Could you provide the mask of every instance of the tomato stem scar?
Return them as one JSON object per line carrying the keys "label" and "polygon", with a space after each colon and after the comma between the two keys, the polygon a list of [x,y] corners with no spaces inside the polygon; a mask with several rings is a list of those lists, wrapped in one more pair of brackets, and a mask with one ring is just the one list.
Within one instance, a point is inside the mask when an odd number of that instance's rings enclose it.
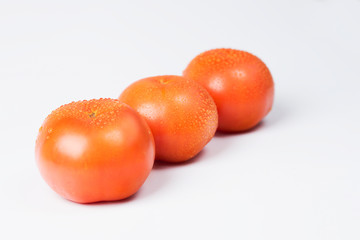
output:
{"label": "tomato stem scar", "polygon": [[88,115],[90,118],[96,117],[97,114],[97,110],[94,111],[93,109],[90,114],[89,112]]}

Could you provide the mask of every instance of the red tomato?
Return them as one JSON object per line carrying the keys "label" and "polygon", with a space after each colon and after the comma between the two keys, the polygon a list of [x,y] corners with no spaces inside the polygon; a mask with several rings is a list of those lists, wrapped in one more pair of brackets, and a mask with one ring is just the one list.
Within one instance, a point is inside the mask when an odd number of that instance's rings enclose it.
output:
{"label": "red tomato", "polygon": [[207,91],[201,86],[195,82],[191,81],[179,76],[159,76],[142,79],[129,86],[119,97],[120,101],[129,105],[138,111],[147,121],[154,135],[156,151],[156,159],[171,162],[179,162],[188,160],[198,154],[214,135],[218,122],[218,117],[215,103]]}
{"label": "red tomato", "polygon": [[84,203],[118,200],[131,196],[140,188],[149,174],[154,162],[154,140],[149,128],[144,119],[135,111],[125,104],[113,99],[100,99],[96,100],[74,102],[62,106],[51,113],[45,120],[39,131],[36,143],[36,158],[39,169],[44,179],[53,190],[65,198],[75,202]]}
{"label": "red tomato", "polygon": [[269,70],[263,62],[255,56],[247,52],[231,49],[214,49],[202,53],[193,59],[184,71],[183,76],[196,81],[206,88],[216,103],[219,116],[219,130],[232,132],[248,130],[258,124],[268,113],[271,109],[273,103],[274,93],[274,85],[272,77]]}

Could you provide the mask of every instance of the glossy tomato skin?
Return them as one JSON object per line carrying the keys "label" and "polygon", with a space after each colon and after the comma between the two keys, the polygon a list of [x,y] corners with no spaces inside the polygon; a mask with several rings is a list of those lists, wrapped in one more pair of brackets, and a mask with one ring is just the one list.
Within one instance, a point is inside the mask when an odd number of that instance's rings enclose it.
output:
{"label": "glossy tomato skin", "polygon": [[61,196],[72,201],[80,203],[88,203],[102,201],[110,201],[124,199],[134,194],[141,186],[148,176],[153,165],[155,152],[153,136],[145,120],[135,111],[125,104],[113,99],[101,99],[87,101],[75,102],[62,106],[54,111],[47,117],[39,131],[37,139],[35,152],[37,164],[41,174],[50,187]]}
{"label": "glossy tomato skin", "polygon": [[194,58],[183,72],[184,77],[191,79],[199,83],[206,88],[214,100],[217,106],[219,117],[219,130],[232,132],[245,131],[257,125],[268,113],[272,107],[274,96],[274,84],[272,76],[266,65],[257,57],[247,52],[233,49],[214,49],[202,53]]}
{"label": "glossy tomato skin", "polygon": [[182,77],[169,75],[170,76],[160,76],[145,78],[134,83],[124,90],[118,99],[136,109],[147,121],[155,138],[156,155],[156,159],[169,162],[180,162],[188,160],[198,154],[214,135],[218,122],[218,117],[215,103],[207,91],[200,85],[195,82]]}

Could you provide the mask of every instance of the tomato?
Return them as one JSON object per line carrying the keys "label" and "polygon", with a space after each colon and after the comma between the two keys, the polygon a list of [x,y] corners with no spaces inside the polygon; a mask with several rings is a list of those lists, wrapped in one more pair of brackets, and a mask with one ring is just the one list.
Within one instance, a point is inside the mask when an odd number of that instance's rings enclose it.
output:
{"label": "tomato", "polygon": [[83,203],[118,200],[126,198],[134,194],[141,186],[148,176],[153,165],[155,152],[153,136],[146,122],[136,111],[114,99],[100,99],[94,100],[74,102],[62,106],[51,113],[45,120],[39,131],[36,143],[36,161],[41,174],[50,187],[61,196],[74,202]]}
{"label": "tomato", "polygon": [[266,65],[257,57],[247,52],[233,49],[214,49],[202,53],[194,58],[183,72],[183,76],[199,83],[206,88],[216,103],[219,116],[219,130],[232,132],[243,131],[247,130],[257,125],[268,113],[272,107],[274,95],[274,83],[270,72]]}
{"label": "tomato", "polygon": [[200,85],[193,81],[184,78],[180,76],[157,76],[143,79],[136,82],[131,85],[120,95],[119,100],[129,105],[136,110],[147,120],[155,139],[156,159],[171,162],[179,162],[189,160],[201,151],[206,144],[212,139],[216,130],[218,122],[218,117],[215,103],[207,91]]}

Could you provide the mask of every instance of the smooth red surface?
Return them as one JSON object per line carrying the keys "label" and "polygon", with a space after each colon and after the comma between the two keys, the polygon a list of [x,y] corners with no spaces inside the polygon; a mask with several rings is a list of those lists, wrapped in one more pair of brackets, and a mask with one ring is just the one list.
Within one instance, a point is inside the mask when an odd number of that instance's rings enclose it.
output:
{"label": "smooth red surface", "polygon": [[234,132],[247,130],[257,125],[268,113],[271,109],[273,103],[274,93],[274,83],[270,72],[266,65],[257,57],[247,52],[231,49],[214,49],[202,53],[194,58],[183,72],[184,77],[196,81],[206,88],[216,103],[219,116],[219,123],[218,130],[225,131]]}
{"label": "smooth red surface", "polygon": [[189,160],[201,151],[214,135],[218,124],[218,117],[215,103],[207,91],[202,86],[195,82],[184,78],[180,76],[159,76],[142,79],[136,82],[131,85],[120,94],[119,100],[129,105],[135,109],[147,120],[155,139],[156,155],[156,159],[171,162],[179,162]]}
{"label": "smooth red surface", "polygon": [[100,99],[87,101],[75,102],[62,106],[54,111],[47,117],[39,131],[36,143],[36,161],[42,176],[51,188],[63,197],[75,202],[84,203],[118,200],[126,198],[134,194],[141,186],[149,174],[154,162],[154,141],[149,128],[144,119],[135,111],[125,104],[113,99]]}

